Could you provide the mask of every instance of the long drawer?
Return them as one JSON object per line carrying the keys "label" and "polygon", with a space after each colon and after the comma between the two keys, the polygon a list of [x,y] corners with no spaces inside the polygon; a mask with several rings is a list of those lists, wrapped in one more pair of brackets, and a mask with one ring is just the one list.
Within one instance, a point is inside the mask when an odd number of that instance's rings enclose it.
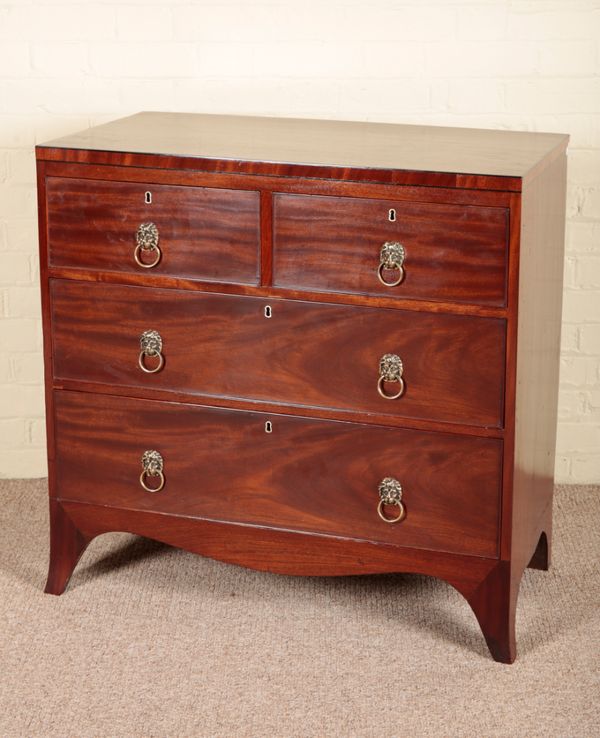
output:
{"label": "long drawer", "polygon": [[131,387],[142,387],[230,398],[254,399],[308,407],[328,408],[494,427],[502,426],[505,325],[500,319],[382,309],[116,285],[51,280],[53,363],[55,377]]}
{"label": "long drawer", "polygon": [[273,221],[273,281],[276,286],[298,289],[477,304],[489,306],[505,305],[508,229],[508,212],[507,208],[420,202],[394,201],[360,198],[278,194],[274,198]]}
{"label": "long drawer", "polygon": [[202,280],[254,284],[259,282],[259,192],[188,186],[180,186],[54,177],[49,177],[46,182],[48,247],[50,265],[123,272],[151,273]]}
{"label": "long drawer", "polygon": [[[227,410],[58,390],[55,394],[56,468],[59,498],[124,508],[275,527],[480,556],[496,556],[497,548],[502,445],[500,440],[411,431],[349,423]],[[405,517],[399,523],[387,523],[378,514],[380,482],[387,477],[401,484]],[[142,466],[144,452],[159,452],[161,467]],[[401,508],[394,504],[381,507],[384,517],[393,519]],[[144,490],[161,487],[160,471],[165,485],[157,493]]]}

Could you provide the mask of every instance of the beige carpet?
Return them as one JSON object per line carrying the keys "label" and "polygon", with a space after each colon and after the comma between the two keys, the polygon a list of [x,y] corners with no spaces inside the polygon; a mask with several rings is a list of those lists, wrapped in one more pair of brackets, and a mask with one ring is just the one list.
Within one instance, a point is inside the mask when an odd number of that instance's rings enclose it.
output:
{"label": "beige carpet", "polygon": [[0,494],[0,736],[114,738],[340,736],[486,736],[555,736],[591,738],[600,734],[600,488],[573,487],[556,490],[554,565],[550,572],[527,571],[521,588],[517,628],[519,656],[513,667],[493,663],[468,604],[446,584],[423,577],[398,575],[327,579],[280,577],[225,565],[125,534],[103,535],[90,545],[62,598],[43,594],[47,553],[47,518],[45,481],[1,481]]}

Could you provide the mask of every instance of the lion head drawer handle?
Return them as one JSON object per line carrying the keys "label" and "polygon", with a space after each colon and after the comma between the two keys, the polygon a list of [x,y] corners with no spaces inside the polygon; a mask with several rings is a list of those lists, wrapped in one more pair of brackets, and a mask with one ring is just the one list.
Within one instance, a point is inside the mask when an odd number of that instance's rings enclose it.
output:
{"label": "lion head drawer handle", "polygon": [[[143,332],[140,338],[140,352],[138,362],[141,369],[146,373],[157,373],[164,367],[164,357],[162,353],[162,339],[159,333],[155,330],[148,330]],[[146,365],[146,357],[159,359],[157,363],[153,368]]]}
{"label": "lion head drawer handle", "polygon": [[[382,480],[378,486],[378,490],[380,498],[377,508],[378,515],[384,522],[392,524],[400,522],[406,517],[406,510],[402,498],[403,491],[400,482],[394,478],[387,477]],[[384,506],[398,506],[398,514],[394,517],[388,517],[385,513]]]}
{"label": "lion head drawer handle", "polygon": [[[165,484],[165,477],[163,471],[163,459],[160,453],[155,450],[147,450],[143,453],[141,461],[143,470],[140,476],[140,483],[144,490],[151,493],[155,493],[161,491]],[[148,477],[158,477],[158,485],[154,487],[148,486]]]}
{"label": "lion head drawer handle", "polygon": [[[403,377],[403,363],[400,357],[394,354],[386,354],[381,357],[379,365],[379,377],[377,385],[378,394],[385,399],[392,400],[400,398],[403,394],[405,389],[405,383]],[[397,382],[399,385],[397,392],[393,394],[387,394],[385,387],[385,382]]]}
{"label": "lion head drawer handle", "polygon": [[[380,262],[377,273],[379,279],[382,284],[388,287],[393,287],[399,285],[403,280],[405,275],[404,266],[403,267],[406,254],[404,246],[401,243],[388,241],[383,244],[380,253]],[[390,271],[396,269],[398,273],[395,281],[386,281],[384,275],[384,271]]]}
{"label": "lion head drawer handle", "polygon": [[[157,226],[151,222],[146,222],[139,225],[136,234],[136,247],[134,253],[134,257],[137,264],[143,268],[153,268],[158,264],[161,258],[162,254],[158,245],[159,239],[159,234]],[[152,261],[144,262],[141,256],[147,252],[154,252],[154,257]]]}

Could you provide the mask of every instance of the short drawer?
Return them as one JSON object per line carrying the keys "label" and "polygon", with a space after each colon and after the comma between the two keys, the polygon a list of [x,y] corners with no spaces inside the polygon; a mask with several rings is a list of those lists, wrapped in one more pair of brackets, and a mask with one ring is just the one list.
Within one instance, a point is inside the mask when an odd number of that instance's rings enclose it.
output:
{"label": "short drawer", "polygon": [[162,185],[131,182],[49,177],[46,181],[49,262],[51,266],[127,272],[152,273],[201,280],[241,283],[254,285],[259,282],[259,194],[255,192],[202,187]]}
{"label": "short drawer", "polygon": [[[499,319],[273,299],[58,280],[51,280],[54,372],[57,379],[71,379],[137,388],[170,390],[218,397],[262,400],[308,407],[319,407],[494,427],[502,426],[504,367],[505,323]],[[387,380],[391,366],[397,359],[402,363],[400,375]],[[382,357],[389,357],[382,374]]]}
{"label": "short drawer", "polygon": [[505,306],[508,223],[507,208],[339,197],[286,194],[276,194],[274,198],[273,231],[273,281],[276,286],[298,289],[477,304],[485,306]]}
{"label": "short drawer", "polygon": [[[501,458],[500,440],[410,431],[357,424],[206,408],[188,405],[60,391],[55,393],[56,431],[56,467],[59,497],[102,505],[297,530],[421,548],[492,557],[497,553]],[[401,484],[405,518],[397,523],[386,523],[378,514],[380,482],[388,477]],[[382,515],[393,519],[401,512],[398,505],[381,505]],[[147,461],[145,475],[142,457],[145,451],[159,452],[152,469]],[[161,485],[160,471],[165,485],[157,492],[146,492],[141,483],[153,490]]]}

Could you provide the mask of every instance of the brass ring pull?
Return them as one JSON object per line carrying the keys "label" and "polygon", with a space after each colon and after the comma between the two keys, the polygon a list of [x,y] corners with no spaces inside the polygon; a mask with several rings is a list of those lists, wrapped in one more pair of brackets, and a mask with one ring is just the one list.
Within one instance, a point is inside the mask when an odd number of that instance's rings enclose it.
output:
{"label": "brass ring pull", "polygon": [[145,480],[147,473],[146,471],[142,471],[140,478],[140,483],[144,490],[148,492],[153,493],[161,491],[164,487],[165,481],[164,473],[160,472],[157,474],[151,476],[158,476],[160,480],[158,486],[154,488],[148,486]]}
{"label": "brass ring pull", "polygon": [[[403,266],[394,262],[392,264],[388,264],[381,262],[378,269],[378,278],[382,284],[388,287],[393,287],[399,285],[403,281],[405,273]],[[389,270],[392,269],[398,269],[398,277],[393,281],[389,282],[384,278],[383,273],[384,270]]]}
{"label": "brass ring pull", "polygon": [[[134,251],[134,258],[137,264],[143,268],[152,268],[156,266],[161,259],[162,253],[159,247],[159,234],[157,226],[151,222],[141,223],[136,232],[136,247]],[[150,262],[146,262],[142,260],[142,252],[155,252],[155,258]]]}
{"label": "brass ring pull", "polygon": [[[386,354],[380,358],[379,369],[379,378],[377,384],[377,389],[380,396],[385,399],[390,400],[395,400],[399,398],[404,394],[405,388],[405,383],[403,377],[403,363],[400,357],[394,354]],[[393,394],[388,394],[385,389],[385,382],[397,382],[399,386],[398,390]]]}
{"label": "brass ring pull", "polygon": [[380,500],[377,507],[377,511],[380,518],[385,522],[391,524],[395,523],[400,522],[405,518],[406,514],[406,510],[404,505],[402,502],[394,503],[390,503],[398,506],[399,510],[397,517],[389,518],[386,516],[383,508],[386,503]]}
{"label": "brass ring pull", "polygon": [[[404,266],[403,266],[406,254],[404,246],[398,242],[385,242],[382,247],[380,253],[380,263],[377,271],[378,279],[384,285],[388,287],[393,287],[398,285],[403,281],[405,274]],[[387,281],[384,277],[384,270],[398,270],[398,277],[392,281]]]}
{"label": "brass ring pull", "polygon": [[138,362],[141,369],[146,373],[150,374],[159,372],[163,368],[164,364],[164,356],[160,353],[155,354],[158,358],[158,364],[153,368],[148,368],[145,364],[145,357],[151,355],[144,352],[146,351],[141,351],[139,355]]}
{"label": "brass ring pull", "polygon": [[[135,249],[134,254],[134,258],[136,262],[140,267],[148,269],[156,266],[160,262],[162,254],[161,249],[157,246],[150,249],[145,249],[138,245]],[[156,253],[155,259],[151,262],[143,262],[140,255],[144,251],[155,251]]]}
{"label": "brass ring pull", "polygon": [[[159,333],[154,330],[147,330],[140,336],[140,351],[138,359],[139,367],[146,373],[150,374],[159,372],[163,368],[165,361],[162,352],[162,339]],[[158,357],[158,362],[155,366],[151,368],[147,366],[145,357]]]}
{"label": "brass ring pull", "polygon": [[398,391],[394,394],[387,394],[384,387],[384,383],[387,381],[393,381],[391,380],[386,380],[385,376],[380,376],[378,382],[377,387],[379,395],[385,399],[391,400],[395,400],[401,397],[404,393],[405,385],[403,378],[401,376],[398,380],[394,380],[399,382],[399,387]]}
{"label": "brass ring pull", "polygon": [[[165,476],[163,470],[163,459],[160,453],[155,450],[147,450],[143,453],[141,461],[143,470],[139,478],[140,484],[145,491],[152,493],[160,492],[163,488],[165,484]],[[147,482],[147,477],[159,477],[159,482],[158,486],[154,487],[149,486]]]}
{"label": "brass ring pull", "polygon": [[[377,508],[378,514],[382,521],[391,524],[401,522],[406,516],[406,509],[402,499],[403,491],[402,486],[399,481],[391,477],[387,477],[382,480],[378,486],[378,490],[380,498]],[[384,506],[396,506],[400,509],[395,517],[388,517],[385,513]]]}

